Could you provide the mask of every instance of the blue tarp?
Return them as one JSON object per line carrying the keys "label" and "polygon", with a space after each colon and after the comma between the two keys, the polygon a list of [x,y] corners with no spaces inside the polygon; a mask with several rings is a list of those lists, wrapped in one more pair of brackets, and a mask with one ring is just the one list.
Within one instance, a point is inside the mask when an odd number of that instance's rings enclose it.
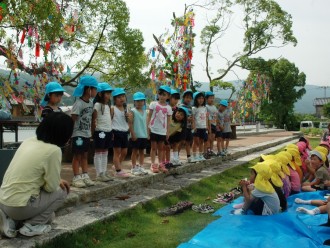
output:
{"label": "blue tarp", "polygon": [[323,214],[314,216],[296,212],[296,207],[305,207],[311,209],[315,206],[308,205],[296,204],[293,200],[298,197],[304,199],[320,199],[324,200],[324,192],[312,192],[308,193],[301,193],[288,198],[288,211],[283,213],[271,216],[239,215],[232,215],[233,204],[242,202],[242,196],[232,203],[218,210],[214,215],[222,217],[208,225],[207,227],[196,235],[189,241],[180,245],[179,248],[212,248],[219,247],[223,248],[230,247],[258,248],[260,247],[265,248],[269,247],[273,248],[282,247],[290,248],[303,247],[330,247],[328,246],[323,246],[323,241],[330,238],[330,227],[321,227],[319,225],[327,222],[327,214]]}

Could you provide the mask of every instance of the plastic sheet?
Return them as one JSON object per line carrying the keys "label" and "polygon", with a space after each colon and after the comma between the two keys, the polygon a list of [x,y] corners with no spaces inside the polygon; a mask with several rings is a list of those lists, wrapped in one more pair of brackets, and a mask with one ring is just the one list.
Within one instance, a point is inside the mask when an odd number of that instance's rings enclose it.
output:
{"label": "plastic sheet", "polygon": [[274,248],[281,247],[291,248],[302,247],[329,247],[322,245],[324,240],[330,239],[330,227],[319,226],[327,221],[327,214],[313,216],[296,212],[297,206],[302,206],[311,209],[315,206],[308,205],[296,204],[293,200],[298,197],[304,199],[324,199],[324,192],[314,192],[312,193],[301,193],[288,198],[288,211],[283,213],[271,216],[237,215],[232,215],[233,205],[242,202],[242,198],[236,199],[233,203],[226,206],[217,211],[214,215],[222,217],[208,225],[207,227],[192,238],[189,242],[181,244],[179,248],[211,248],[219,247],[223,248],[232,247],[242,247],[246,248],[253,247],[253,248],[260,247],[266,248],[270,247]]}

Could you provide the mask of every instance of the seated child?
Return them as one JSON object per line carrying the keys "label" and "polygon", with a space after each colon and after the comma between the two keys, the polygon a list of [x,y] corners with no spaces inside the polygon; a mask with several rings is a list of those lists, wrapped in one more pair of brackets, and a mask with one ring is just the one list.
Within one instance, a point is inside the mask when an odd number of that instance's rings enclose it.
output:
{"label": "seated child", "polygon": [[325,154],[322,153],[314,149],[310,154],[311,154],[311,165],[315,170],[315,180],[311,182],[307,182],[303,183],[302,191],[312,191],[328,189],[324,182],[330,180],[330,176],[329,175],[328,170],[324,164],[326,158]]}
{"label": "seated child", "polygon": [[[272,175],[272,171],[270,167],[266,166],[265,162],[259,162],[251,168],[250,181],[244,180],[239,181],[242,188],[244,197],[244,202],[243,211],[246,212],[250,210],[256,215],[272,215],[280,212],[280,201],[274,189],[269,180]],[[247,188],[250,183],[254,183],[255,189],[251,191]]]}

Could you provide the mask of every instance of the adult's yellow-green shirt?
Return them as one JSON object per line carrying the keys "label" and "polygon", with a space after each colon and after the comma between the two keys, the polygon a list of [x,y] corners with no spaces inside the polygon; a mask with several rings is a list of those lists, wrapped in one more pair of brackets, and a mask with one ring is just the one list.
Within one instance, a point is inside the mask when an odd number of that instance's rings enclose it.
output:
{"label": "adult's yellow-green shirt", "polygon": [[60,175],[62,154],[61,150],[58,146],[40,141],[35,136],[24,141],[16,152],[4,176],[0,191],[0,201],[3,205],[17,207],[26,206],[31,196],[38,196],[41,189],[42,189],[48,192],[53,192],[58,190],[61,178]]}

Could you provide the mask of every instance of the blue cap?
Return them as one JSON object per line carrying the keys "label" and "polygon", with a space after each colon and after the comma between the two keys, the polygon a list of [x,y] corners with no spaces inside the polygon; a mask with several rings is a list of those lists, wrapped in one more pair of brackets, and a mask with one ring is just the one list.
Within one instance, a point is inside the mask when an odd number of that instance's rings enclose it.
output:
{"label": "blue cap", "polygon": [[193,98],[195,101],[195,97],[196,99],[199,95],[203,95],[204,96],[203,92],[196,92],[193,94]]}
{"label": "blue cap", "polygon": [[171,94],[171,88],[169,86],[163,85],[159,87],[159,90],[163,90],[168,93]]}
{"label": "blue cap", "polygon": [[65,92],[65,89],[57,82],[50,82],[46,85],[45,90],[45,95],[41,103],[41,106],[46,106],[48,103],[49,102],[45,100],[46,95],[50,93],[59,92]]}
{"label": "blue cap", "polygon": [[92,87],[96,88],[98,87],[98,83],[95,77],[91,76],[84,76],[80,78],[80,81],[78,85],[75,89],[72,96],[79,97],[83,95],[83,91],[85,86],[88,87]]}
{"label": "blue cap", "polygon": [[228,101],[226,100],[221,100],[219,103],[219,104],[224,106],[227,107],[228,105]]}
{"label": "blue cap", "polygon": [[146,100],[145,94],[141,92],[137,92],[133,94],[133,100],[135,101],[142,100]]}
{"label": "blue cap", "polygon": [[205,92],[205,97],[214,96],[214,93],[212,91],[209,91]]}
{"label": "blue cap", "polygon": [[180,109],[184,111],[187,117],[188,115],[189,117],[189,110],[185,107],[181,106],[177,109]]}
{"label": "blue cap", "polygon": [[124,89],[122,88],[115,88],[113,92],[112,93],[113,98],[114,97],[119,95],[123,95],[124,94],[125,96],[126,93]]}
{"label": "blue cap", "polygon": [[173,95],[176,94],[180,95],[180,94],[177,90],[173,89],[171,89],[171,93],[169,94]]}
{"label": "blue cap", "polygon": [[109,84],[105,82],[100,82],[102,83],[99,83],[97,88],[97,92],[112,91],[114,90]]}
{"label": "blue cap", "polygon": [[191,94],[193,97],[193,91],[190,89],[186,89],[188,90],[184,91],[182,97],[183,97],[187,94]]}

